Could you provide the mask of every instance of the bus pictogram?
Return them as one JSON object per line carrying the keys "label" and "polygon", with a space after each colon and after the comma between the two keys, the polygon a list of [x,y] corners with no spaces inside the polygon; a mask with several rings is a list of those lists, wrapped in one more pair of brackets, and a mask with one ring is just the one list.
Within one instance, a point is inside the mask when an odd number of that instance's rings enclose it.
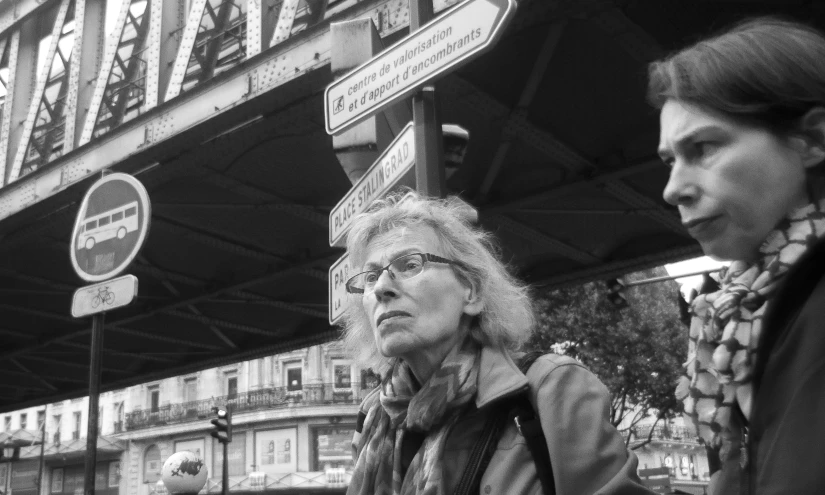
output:
{"label": "bus pictogram", "polygon": [[77,249],[92,249],[95,244],[116,238],[123,239],[128,233],[137,231],[139,227],[137,214],[138,208],[138,202],[134,201],[85,219],[77,238]]}

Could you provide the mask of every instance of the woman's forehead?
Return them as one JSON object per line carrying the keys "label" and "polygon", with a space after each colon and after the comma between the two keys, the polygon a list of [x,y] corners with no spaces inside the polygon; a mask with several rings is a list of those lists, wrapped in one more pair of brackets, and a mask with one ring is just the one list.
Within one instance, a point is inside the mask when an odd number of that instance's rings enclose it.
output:
{"label": "woman's forehead", "polygon": [[421,225],[398,227],[378,235],[369,242],[364,252],[364,263],[385,263],[406,252],[425,252],[435,254],[441,254],[441,244],[439,236],[432,227],[423,224]]}

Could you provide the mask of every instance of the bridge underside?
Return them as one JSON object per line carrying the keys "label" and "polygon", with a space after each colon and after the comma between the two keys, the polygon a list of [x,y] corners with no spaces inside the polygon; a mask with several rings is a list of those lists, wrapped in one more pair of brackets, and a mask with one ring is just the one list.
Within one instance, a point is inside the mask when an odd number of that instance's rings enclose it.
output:
{"label": "bridge underside", "polygon": [[[147,244],[129,272],[139,277],[139,301],[106,316],[102,386],[106,390],[335,339],[338,331],[327,323],[327,269],[343,252],[328,245],[328,213],[351,187],[324,130],[322,94],[330,76],[328,22],[373,15],[387,47],[406,33],[404,12],[383,9],[393,2],[368,0],[307,21],[307,28],[222,70],[220,57],[205,63],[208,46],[178,81],[179,88],[135,116],[110,91],[108,111],[93,126],[75,130],[78,144],[51,158],[41,153],[28,174],[22,169],[0,192],[0,412],[86,394],[91,328],[89,319],[73,319],[69,313],[72,292],[81,285],[69,262],[71,228],[83,194],[104,169],[136,174],[149,190],[153,211]],[[822,22],[821,13],[804,1],[569,1],[523,0],[510,28],[494,51],[438,82],[443,122],[459,124],[470,131],[469,149],[461,166],[449,172],[448,189],[479,207],[481,224],[499,235],[504,256],[521,277],[536,285],[562,285],[600,279],[700,254],[697,246],[682,232],[677,213],[660,199],[667,173],[656,157],[658,115],[644,103],[646,64],[689,39],[747,13],[782,13]],[[122,63],[123,78],[135,77],[141,68]],[[7,164],[13,165],[15,152],[9,143]]]}

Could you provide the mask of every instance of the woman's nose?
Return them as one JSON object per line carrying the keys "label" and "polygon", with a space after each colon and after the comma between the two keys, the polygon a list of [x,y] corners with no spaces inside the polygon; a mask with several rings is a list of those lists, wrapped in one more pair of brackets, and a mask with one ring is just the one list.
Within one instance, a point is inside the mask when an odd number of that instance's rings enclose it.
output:
{"label": "woman's nose", "polygon": [[380,274],[374,286],[373,291],[378,299],[398,296],[397,295],[396,281],[389,269],[387,269]]}
{"label": "woman's nose", "polygon": [[699,195],[699,190],[698,186],[683,167],[677,163],[673,167],[670,172],[669,178],[663,192],[663,199],[668,203],[675,206],[684,206],[689,205],[696,201]]}

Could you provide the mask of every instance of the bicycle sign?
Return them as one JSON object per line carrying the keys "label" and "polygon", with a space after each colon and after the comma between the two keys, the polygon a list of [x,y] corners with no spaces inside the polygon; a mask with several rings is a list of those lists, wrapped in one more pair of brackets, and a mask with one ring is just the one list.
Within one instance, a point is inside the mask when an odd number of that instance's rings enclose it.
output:
{"label": "bicycle sign", "polygon": [[151,214],[148,195],[142,184],[130,175],[119,173],[113,173],[104,177],[91,186],[82,203],[74,226],[70,248],[72,264],[79,277],[89,282],[99,282],[115,276],[122,272],[136,256],[146,238]]}
{"label": "bicycle sign", "polygon": [[75,291],[72,302],[71,313],[73,317],[81,317],[104,312],[127,305],[136,298],[138,287],[138,280],[133,274],[120,277],[80,288]]}

